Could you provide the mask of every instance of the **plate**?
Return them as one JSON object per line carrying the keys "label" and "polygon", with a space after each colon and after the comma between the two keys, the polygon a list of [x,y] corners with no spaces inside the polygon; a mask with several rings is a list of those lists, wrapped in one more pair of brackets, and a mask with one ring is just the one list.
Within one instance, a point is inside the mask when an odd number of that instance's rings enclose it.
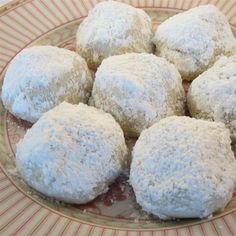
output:
{"label": "plate", "polygon": [[[17,119],[6,111],[0,100],[0,235],[65,235],[138,236],[205,235],[236,235],[236,194],[223,212],[214,215],[208,219],[200,220],[194,219],[174,221],[161,221],[142,212],[136,202],[132,190],[127,181],[127,175],[122,175],[110,188],[108,192],[88,204],[82,205],[68,205],[49,199],[30,188],[22,181],[15,167],[15,145],[32,124]],[[1,87],[5,71],[12,58],[24,48],[33,45],[55,45],[73,50],[75,46],[75,35],[78,25],[98,1],[94,0],[15,0],[0,8],[0,89]],[[216,5],[228,18],[235,34],[236,31],[236,1],[216,0],[192,0],[187,1],[181,0],[140,0],[124,1],[125,2],[136,7],[145,9],[153,20],[153,30],[161,22],[174,14],[201,4],[211,3]],[[134,140],[128,140],[131,148]]]}

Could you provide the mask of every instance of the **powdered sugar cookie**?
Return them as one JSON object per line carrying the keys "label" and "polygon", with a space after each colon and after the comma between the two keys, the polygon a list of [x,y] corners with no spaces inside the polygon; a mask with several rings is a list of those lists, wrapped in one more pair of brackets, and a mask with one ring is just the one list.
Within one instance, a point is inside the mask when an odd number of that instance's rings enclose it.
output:
{"label": "powdered sugar cookie", "polygon": [[223,57],[214,64],[214,66],[196,78],[192,83],[189,90],[187,99],[188,103],[189,110],[192,116],[199,118],[217,121],[218,122],[223,122],[230,129],[232,141],[235,143],[236,141],[236,56],[229,57]]}
{"label": "powdered sugar cookie", "polygon": [[13,59],[8,68],[5,76],[2,91],[2,100],[6,109],[16,116],[30,122],[35,122],[40,118],[42,114],[64,101],[72,103],[87,102],[91,91],[93,82],[85,60],[76,53],[68,50],[51,46],[36,46],[24,49]]}
{"label": "powdered sugar cookie", "polygon": [[191,80],[207,69],[222,55],[233,55],[236,51],[236,42],[227,19],[217,8],[212,5],[204,5],[189,10],[171,17],[158,26],[153,40],[156,45],[156,54],[159,56],[164,57],[169,61],[174,64],[179,71],[183,79],[187,80]]}
{"label": "powdered sugar cookie", "polygon": [[104,60],[96,73],[94,86],[92,92],[92,97],[91,104],[112,114],[119,123],[127,135],[137,137],[143,129],[147,128],[155,122],[167,116],[174,115],[184,115],[185,94],[182,85],[182,80],[177,70],[169,63],[165,59],[157,57],[155,55],[143,53],[142,54],[134,53],[129,53],[123,55],[113,56]]}
{"label": "powdered sugar cookie", "polygon": [[120,127],[111,115],[95,108],[82,104],[74,105],[64,102],[58,106],[44,114],[27,132],[23,139],[17,144],[16,159],[17,167],[25,181],[31,186],[40,192],[50,197],[63,201],[71,203],[85,203],[108,190],[108,186],[120,173],[125,165],[126,161],[125,157],[126,153],[126,147],[123,133]]}
{"label": "powdered sugar cookie", "polygon": [[122,54],[128,52],[152,52],[153,46],[151,40],[152,36],[151,27],[151,18],[141,9],[137,9],[129,5],[113,1],[106,1],[96,5],[95,8],[90,11],[88,17],[83,20],[78,29],[77,34],[77,50],[87,61],[90,68],[95,68],[101,63],[103,59],[113,55]]}
{"label": "powdered sugar cookie", "polygon": [[163,119],[142,132],[133,150],[133,157],[131,165],[130,182],[133,187],[137,201],[145,211],[156,215],[162,219],[187,218],[202,218],[207,217],[213,213],[224,208],[230,200],[234,191],[236,180],[236,161],[230,145],[230,136],[229,132],[222,123],[211,122],[187,117],[180,117],[174,116]]}

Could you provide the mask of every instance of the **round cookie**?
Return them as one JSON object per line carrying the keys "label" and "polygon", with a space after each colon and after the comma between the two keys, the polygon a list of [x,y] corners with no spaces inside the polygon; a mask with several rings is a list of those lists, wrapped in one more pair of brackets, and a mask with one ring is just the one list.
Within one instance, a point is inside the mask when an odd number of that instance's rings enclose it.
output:
{"label": "round cookie", "polygon": [[167,116],[184,114],[185,98],[185,93],[182,86],[182,80],[177,70],[169,63],[165,59],[157,57],[152,54],[140,53],[129,53],[127,54],[119,55],[110,57],[104,60],[96,72],[94,86],[93,85],[91,104],[94,106],[112,114],[121,126],[126,135],[136,137],[140,134],[142,130],[148,127],[157,121]]}
{"label": "round cookie", "polygon": [[2,100],[6,109],[16,116],[20,118],[34,123],[40,118],[42,114],[64,101],[72,103],[87,102],[92,89],[93,81],[86,63],[84,59],[76,53],[65,49],[51,46],[36,46],[24,49],[11,61],[6,73],[2,88]]}
{"label": "round cookie", "polygon": [[232,141],[236,144],[236,55],[229,57],[222,57],[209,69],[196,78],[192,83],[189,89],[187,98],[189,111],[193,117],[211,120],[224,123],[230,129]]}
{"label": "round cookie", "polygon": [[96,5],[95,8],[90,11],[88,17],[83,20],[78,29],[77,34],[77,50],[86,60],[90,68],[96,69],[96,67],[100,65],[103,59],[113,55],[123,54],[129,52],[152,52],[153,48],[153,45],[151,41],[152,37],[151,26],[151,18],[141,9],[137,9],[126,4],[114,1],[105,1]]}
{"label": "round cookie", "polygon": [[38,191],[50,197],[63,201],[71,203],[85,203],[95,198],[108,190],[108,185],[119,175],[126,163],[126,146],[122,130],[118,124],[111,115],[95,108],[84,104],[74,105],[64,102],[58,106],[44,114],[27,132],[23,139],[17,144],[16,159],[17,167],[23,178],[27,183]]}
{"label": "round cookie", "polygon": [[133,187],[136,197],[137,202],[141,205],[144,210],[157,216],[163,219],[188,218],[202,218],[210,216],[212,213],[224,208],[230,200],[234,191],[236,180],[236,161],[233,153],[231,149],[229,132],[222,123],[211,122],[187,117],[180,117],[174,116],[163,119],[141,133],[140,137],[136,143],[132,153],[133,157],[131,165],[130,182]]}
{"label": "round cookie", "polygon": [[233,55],[236,51],[236,42],[227,19],[217,8],[212,5],[204,5],[189,10],[171,17],[158,26],[153,41],[156,46],[156,53],[157,55],[165,58],[176,66],[184,80],[192,80],[215,63],[214,62],[222,55]]}

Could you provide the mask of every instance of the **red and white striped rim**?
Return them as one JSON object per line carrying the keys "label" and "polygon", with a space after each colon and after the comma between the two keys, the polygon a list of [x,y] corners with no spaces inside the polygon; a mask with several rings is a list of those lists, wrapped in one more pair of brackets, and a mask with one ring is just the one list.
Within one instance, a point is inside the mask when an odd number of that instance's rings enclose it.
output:
{"label": "red and white striped rim", "polygon": [[[103,224],[90,223],[86,221],[69,217],[44,205],[25,193],[9,176],[6,171],[2,163],[0,166],[0,235],[84,235],[117,236],[165,236],[178,235],[176,236],[193,235],[236,235],[236,209],[214,218],[187,225],[175,227],[157,228],[144,229],[141,224],[138,228],[113,227]],[[15,0],[0,8],[0,75],[3,75],[5,69],[14,56],[24,48],[47,36],[54,31],[80,21],[99,0]],[[227,17],[233,27],[236,27],[236,0],[191,0],[187,1],[181,0],[125,0],[125,2],[136,7],[150,9],[174,11],[180,11],[188,9],[201,4],[206,4],[210,3],[216,5]],[[0,161],[2,153],[7,150],[5,141],[0,139]],[[0,128],[0,136],[5,137],[4,128]],[[1,113],[0,123],[4,119]]]}

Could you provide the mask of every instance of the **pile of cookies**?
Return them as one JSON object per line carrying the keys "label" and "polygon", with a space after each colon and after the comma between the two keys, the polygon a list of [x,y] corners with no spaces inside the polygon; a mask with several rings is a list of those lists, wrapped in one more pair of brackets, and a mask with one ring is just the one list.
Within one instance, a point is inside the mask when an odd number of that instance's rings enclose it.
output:
{"label": "pile of cookies", "polygon": [[[109,186],[126,167],[130,168],[130,183],[134,190],[137,201],[144,210],[163,219],[188,218],[203,218],[223,209],[231,199],[236,185],[236,162],[230,143],[236,143],[236,42],[226,17],[213,5],[203,5],[171,17],[159,25],[154,34],[151,29],[152,23],[150,18],[144,11],[125,4],[113,1],[106,1],[96,5],[78,27],[76,43],[77,52],[51,46],[36,46],[24,49],[12,60],[6,72],[2,89],[2,100],[5,108],[18,118],[34,123],[21,141],[17,144],[16,165],[24,180],[36,190],[50,197],[69,203],[87,203],[108,190]],[[125,137],[130,137],[138,139],[132,151],[131,167],[127,166],[127,149]],[[183,80],[192,81],[187,96],[182,85]],[[92,79],[91,70],[96,70],[95,77]],[[185,116],[188,110],[192,118]]]}

